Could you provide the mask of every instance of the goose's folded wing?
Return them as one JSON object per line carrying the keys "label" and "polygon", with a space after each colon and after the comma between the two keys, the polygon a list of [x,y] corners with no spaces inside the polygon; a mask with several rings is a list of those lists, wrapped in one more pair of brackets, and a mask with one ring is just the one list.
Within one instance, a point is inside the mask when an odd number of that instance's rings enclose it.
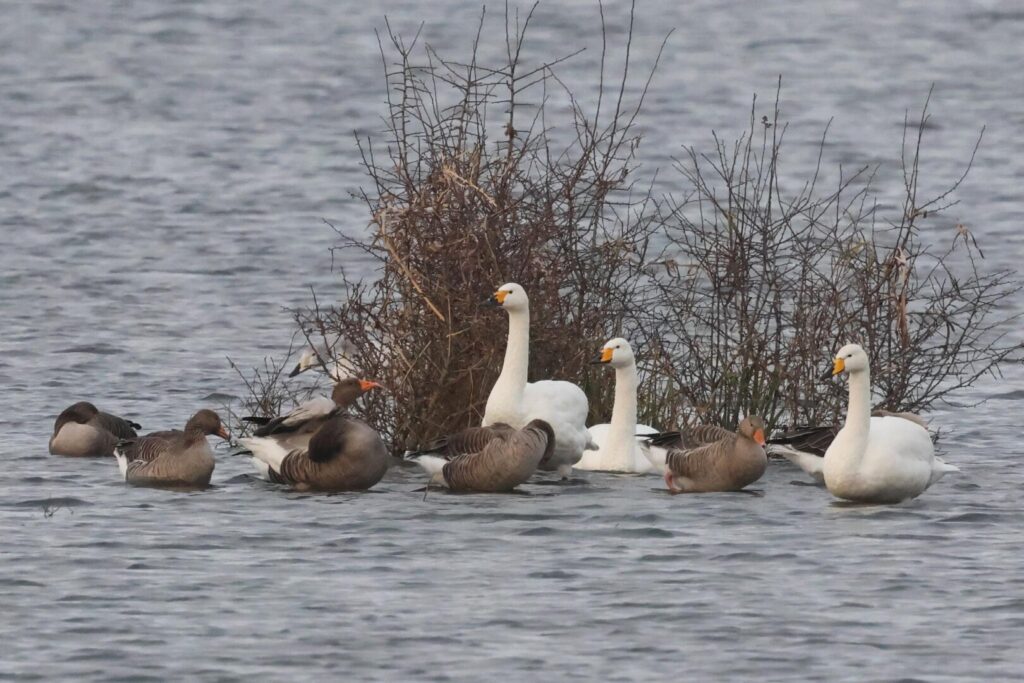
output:
{"label": "goose's folded wing", "polygon": [[810,426],[796,427],[768,440],[770,445],[786,446],[790,450],[809,454],[820,457],[824,455],[841,428],[837,425],[830,425],[826,426]]}
{"label": "goose's folded wing", "polygon": [[727,438],[689,450],[671,449],[666,456],[666,466],[674,475],[696,480],[702,480],[712,475],[718,465],[726,457],[735,444],[734,434],[727,432]]}
{"label": "goose's folded wing", "polygon": [[503,423],[497,423],[484,427],[472,427],[436,440],[425,447],[405,454],[406,459],[413,459],[422,455],[433,455],[450,458],[461,455],[480,452],[493,440],[506,438],[515,431],[511,426]]}
{"label": "goose's folded wing", "polygon": [[300,404],[287,414],[272,419],[262,426],[255,430],[254,435],[260,437],[298,429],[308,422],[317,420],[321,420],[330,416],[336,411],[337,405],[330,398],[319,396],[304,402]]}
{"label": "goose's folded wing", "polygon": [[113,434],[120,439],[130,439],[137,437],[136,429],[141,429],[140,425],[117,416],[102,412],[99,412],[94,419],[98,426]]}
{"label": "goose's folded wing", "polygon": [[649,441],[651,445],[663,448],[686,451],[692,449],[730,437],[733,433],[723,428],[713,425],[698,425],[687,429],[678,431],[669,431],[643,436],[642,440]]}

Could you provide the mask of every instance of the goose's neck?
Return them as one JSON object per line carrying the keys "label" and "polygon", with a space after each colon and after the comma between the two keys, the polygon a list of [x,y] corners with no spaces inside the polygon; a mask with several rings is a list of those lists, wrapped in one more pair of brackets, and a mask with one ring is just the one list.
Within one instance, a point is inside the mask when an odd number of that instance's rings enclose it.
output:
{"label": "goose's neck", "polygon": [[633,461],[636,442],[637,399],[638,379],[635,364],[616,368],[615,392],[608,438],[609,456],[622,460],[624,465],[630,466]]}
{"label": "goose's neck", "polygon": [[501,372],[488,398],[486,407],[484,425],[495,422],[507,422],[515,425],[521,415],[523,396],[527,384],[529,355],[529,310],[509,311],[509,329],[506,349]]}

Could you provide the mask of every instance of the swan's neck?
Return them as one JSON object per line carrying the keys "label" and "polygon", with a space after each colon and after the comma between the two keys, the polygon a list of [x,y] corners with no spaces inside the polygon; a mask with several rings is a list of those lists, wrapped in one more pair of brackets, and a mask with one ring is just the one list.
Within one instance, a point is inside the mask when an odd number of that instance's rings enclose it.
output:
{"label": "swan's neck", "polygon": [[635,365],[631,363],[627,366],[616,368],[615,394],[608,436],[608,456],[618,461],[626,468],[632,466],[636,444],[637,396],[638,379]]}
{"label": "swan's neck", "polygon": [[850,373],[849,378],[849,396],[847,416],[841,435],[842,448],[840,452],[848,465],[856,465],[862,457],[866,449],[869,434],[871,414],[870,397],[870,375],[868,370],[862,372]]}
{"label": "swan's neck", "polygon": [[515,419],[506,413],[520,413],[523,394],[527,383],[529,356],[529,310],[521,310],[509,311],[509,328],[507,344],[502,369],[488,399],[486,410],[486,423]]}

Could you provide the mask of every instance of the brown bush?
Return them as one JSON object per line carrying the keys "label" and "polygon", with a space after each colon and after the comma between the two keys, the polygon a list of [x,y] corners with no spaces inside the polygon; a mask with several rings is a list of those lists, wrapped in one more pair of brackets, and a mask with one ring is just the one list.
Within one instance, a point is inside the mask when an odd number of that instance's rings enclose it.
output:
{"label": "brown bush", "polygon": [[[625,43],[626,69],[607,90],[602,55],[601,92],[593,111],[585,111],[555,74],[558,60],[526,68],[522,54],[533,10],[521,21],[505,12],[507,58],[497,65],[481,65],[475,47],[467,60],[454,61],[389,32],[380,44],[390,96],[384,138],[358,141],[370,185],[361,192],[371,217],[368,232],[339,236],[340,263],[355,253],[375,263],[375,278],[357,281],[341,273],[346,295],[335,304],[296,311],[296,320],[310,339],[347,339],[356,365],[388,389],[370,394],[363,416],[399,449],[479,422],[487,395],[500,369],[507,331],[504,312],[481,308],[482,301],[507,280],[523,284],[531,299],[531,377],[577,381],[591,398],[591,418],[604,422],[611,412],[612,377],[586,364],[602,342],[621,333],[635,343],[641,371],[640,421],[667,427],[696,419],[732,425],[747,411],[763,415],[772,423],[834,419],[845,401],[840,389],[818,380],[836,346],[851,339],[864,342],[873,358],[874,381],[882,393],[880,405],[893,409],[922,409],[998,367],[1017,346],[1002,342],[996,314],[1000,302],[1019,287],[1008,273],[979,274],[967,232],[951,233],[948,250],[933,255],[922,245],[917,228],[947,206],[951,190],[930,202],[917,199],[920,135],[905,157],[907,169],[904,212],[886,224],[874,203],[870,169],[862,169],[821,193],[816,174],[793,196],[780,192],[779,159],[785,128],[777,119],[759,121],[752,109],[749,133],[731,147],[716,139],[710,156],[689,149],[679,164],[681,196],[659,199],[632,177],[639,137],[634,128],[655,64],[632,100],[626,97],[632,23]],[[262,414],[278,409],[287,385],[269,376],[284,363],[269,366],[251,380],[249,406]],[[557,137],[548,101],[555,95],[570,103],[560,124],[573,133]],[[960,244],[968,257],[957,265],[951,250]],[[487,22],[482,14],[476,45]]]}

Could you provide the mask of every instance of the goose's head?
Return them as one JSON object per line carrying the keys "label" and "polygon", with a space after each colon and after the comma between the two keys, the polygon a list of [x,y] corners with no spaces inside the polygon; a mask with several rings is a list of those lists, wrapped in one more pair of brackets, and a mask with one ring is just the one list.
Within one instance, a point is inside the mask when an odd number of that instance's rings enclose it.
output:
{"label": "goose's head", "polygon": [[381,388],[380,384],[374,381],[364,379],[352,378],[346,378],[336,383],[331,396],[335,404],[341,407],[346,407],[352,404],[358,397],[374,388]]}
{"label": "goose's head", "polygon": [[761,417],[755,416],[748,416],[741,421],[737,430],[738,435],[753,441],[762,447],[766,446],[766,426],[764,421]]}
{"label": "goose's head", "polygon": [[229,440],[229,433],[216,412],[208,409],[201,409],[189,419],[185,429],[186,432],[198,433],[204,436],[215,435],[225,440]]}
{"label": "goose's head", "polygon": [[86,401],[82,401],[76,403],[64,410],[61,414],[59,419],[63,419],[66,422],[73,422],[85,424],[98,415],[98,410],[94,404]]}
{"label": "goose's head", "polygon": [[497,289],[497,290],[487,302],[489,305],[501,307],[509,311],[528,310],[529,302],[525,289],[521,285],[514,283],[506,283]]}
{"label": "goose's head", "polygon": [[863,348],[856,344],[847,344],[838,351],[833,362],[833,368],[831,373],[833,376],[844,372],[851,373],[863,372],[869,369],[869,360],[867,355]]}
{"label": "goose's head", "polygon": [[594,364],[605,364],[616,368],[628,366],[635,363],[635,357],[629,342],[622,338],[615,338],[605,343],[597,358],[591,362]]}
{"label": "goose's head", "polygon": [[86,424],[98,414],[98,410],[91,402],[82,401],[74,404],[62,411],[55,422],[54,432],[55,436],[65,424],[71,423]]}

